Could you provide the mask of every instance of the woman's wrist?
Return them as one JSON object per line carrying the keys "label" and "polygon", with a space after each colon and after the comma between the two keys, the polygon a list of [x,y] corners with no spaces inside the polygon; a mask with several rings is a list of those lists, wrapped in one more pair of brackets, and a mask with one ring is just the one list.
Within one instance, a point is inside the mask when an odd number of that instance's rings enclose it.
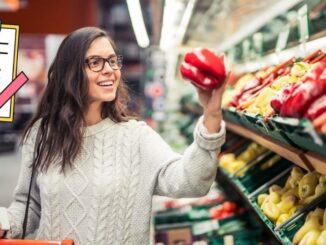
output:
{"label": "woman's wrist", "polygon": [[211,113],[204,113],[203,123],[206,128],[209,134],[210,133],[217,133],[220,131],[222,119],[222,112],[220,111],[217,112],[213,114]]}

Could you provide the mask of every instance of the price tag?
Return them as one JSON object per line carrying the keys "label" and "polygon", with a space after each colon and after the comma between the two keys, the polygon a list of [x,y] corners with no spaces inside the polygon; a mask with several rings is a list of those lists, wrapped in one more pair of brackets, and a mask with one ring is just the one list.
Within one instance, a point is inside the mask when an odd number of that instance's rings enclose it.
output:
{"label": "price tag", "polygon": [[308,7],[306,3],[305,5],[301,7],[298,11],[298,15],[299,25],[298,25],[300,36],[300,41],[303,42],[307,41],[308,40],[310,35],[309,28],[309,22]]}
{"label": "price tag", "polygon": [[243,59],[247,59],[249,58],[250,48],[250,41],[247,39],[243,41],[242,46],[242,57]]}
{"label": "price tag", "polygon": [[228,235],[223,237],[224,243],[224,245],[234,245],[235,244],[234,241],[234,237],[232,235]]}
{"label": "price tag", "polygon": [[288,40],[290,32],[290,27],[288,24],[279,34],[277,40],[275,51],[278,52],[285,49],[287,45]]}
{"label": "price tag", "polygon": [[262,56],[263,50],[263,34],[260,32],[253,34],[253,42],[256,53],[260,56]]}
{"label": "price tag", "polygon": [[205,221],[197,223],[196,223],[192,226],[192,230],[194,235],[201,235],[211,231],[215,230],[219,228],[219,224],[217,220],[207,220],[209,221]]}

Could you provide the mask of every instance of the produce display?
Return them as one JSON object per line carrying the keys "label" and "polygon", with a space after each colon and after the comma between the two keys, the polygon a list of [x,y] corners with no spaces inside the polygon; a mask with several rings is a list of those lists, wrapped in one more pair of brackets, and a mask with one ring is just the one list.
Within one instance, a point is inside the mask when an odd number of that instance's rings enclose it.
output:
{"label": "produce display", "polygon": [[219,206],[213,207],[209,210],[210,214],[210,217],[217,220],[230,217],[235,215],[239,213],[240,214],[244,212],[244,210],[238,208],[237,204],[231,201],[226,201]]}
{"label": "produce display", "polygon": [[322,133],[326,132],[326,106],[325,102],[326,90],[326,78],[325,74],[326,70],[326,54],[318,50],[300,61],[296,62],[294,58],[288,60],[279,65],[257,73],[257,75],[249,74],[244,75],[236,84],[233,89],[229,89],[225,94],[223,100],[223,104],[225,108],[232,106],[236,108],[238,112],[247,112],[260,115],[269,118],[274,115],[278,115],[283,117],[302,118],[309,119],[315,127],[318,132]]}
{"label": "produce display", "polygon": [[215,88],[219,88],[223,83],[225,79],[226,75],[223,56],[217,57],[213,52],[208,49],[204,48],[198,48],[193,51],[186,53],[184,57],[184,61],[180,67],[180,72],[184,79],[190,80],[193,85],[202,89],[207,90],[211,90]]}
{"label": "produce display", "polygon": [[269,189],[269,193],[260,194],[257,198],[257,202],[264,214],[277,226],[278,226],[291,217],[295,212],[321,195],[326,192],[326,176],[320,174],[316,172],[311,172],[305,173],[298,167],[294,167],[291,172],[290,176],[288,177],[284,186],[282,187],[276,184],[272,185]]}
{"label": "produce display", "polygon": [[304,225],[297,231],[293,239],[293,244],[297,245],[325,245],[326,243],[326,209],[317,208],[313,211],[309,212],[307,216],[306,217]]}
{"label": "produce display", "polygon": [[219,160],[219,165],[225,169],[230,173],[234,173],[241,169],[242,168],[249,162],[255,159],[264,152],[268,150],[255,142],[253,142],[241,153],[237,156],[233,153],[230,153],[222,155]]}

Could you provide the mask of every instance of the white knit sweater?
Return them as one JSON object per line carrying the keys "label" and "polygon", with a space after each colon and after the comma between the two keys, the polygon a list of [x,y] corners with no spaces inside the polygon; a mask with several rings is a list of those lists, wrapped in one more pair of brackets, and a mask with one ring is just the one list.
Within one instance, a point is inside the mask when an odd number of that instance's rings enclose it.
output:
{"label": "white knit sweater", "polygon": [[[209,135],[200,118],[194,133],[194,143],[189,146],[182,155],[173,152],[157,133],[143,122],[131,121],[124,123],[115,123],[107,118],[96,124],[86,128],[81,152],[75,160],[73,169],[65,175],[59,174],[59,167],[51,167],[46,174],[37,173],[36,182],[33,186],[29,215],[27,234],[36,233],[36,239],[59,240],[69,238],[73,239],[76,245],[85,244],[107,245],[114,244],[148,245],[151,212],[152,196],[156,194],[173,197],[193,197],[202,196],[206,194],[215,178],[217,165],[216,154],[224,142],[225,130],[224,121],[219,133]],[[29,167],[32,158],[37,127],[35,125],[22,150],[22,167],[14,195],[14,201],[6,210],[10,225],[10,229],[7,234],[7,238],[19,238],[22,233],[22,225],[31,171]]]}

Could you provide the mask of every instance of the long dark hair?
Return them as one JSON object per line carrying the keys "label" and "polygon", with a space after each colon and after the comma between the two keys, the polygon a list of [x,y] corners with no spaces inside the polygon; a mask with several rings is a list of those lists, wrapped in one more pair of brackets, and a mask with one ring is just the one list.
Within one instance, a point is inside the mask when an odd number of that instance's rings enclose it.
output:
{"label": "long dark hair", "polygon": [[[40,120],[40,124],[41,136],[37,146],[37,151],[36,158],[33,163],[39,171],[46,172],[53,161],[59,164],[63,173],[70,166],[80,151],[83,138],[83,133],[81,129],[85,120],[84,113],[88,105],[88,84],[85,69],[85,55],[92,42],[99,37],[107,37],[115,51],[117,51],[114,42],[106,32],[101,29],[94,27],[86,27],[77,30],[71,33],[64,39],[59,48],[56,56],[48,71],[48,83],[40,102],[36,113],[29,122],[23,133],[22,142],[26,140],[30,131],[36,121]],[[127,87],[123,81],[120,81],[115,100],[111,102],[103,102],[101,114],[103,119],[109,117],[115,122],[123,122],[133,118],[128,110],[127,105],[129,99],[129,95]]]}

